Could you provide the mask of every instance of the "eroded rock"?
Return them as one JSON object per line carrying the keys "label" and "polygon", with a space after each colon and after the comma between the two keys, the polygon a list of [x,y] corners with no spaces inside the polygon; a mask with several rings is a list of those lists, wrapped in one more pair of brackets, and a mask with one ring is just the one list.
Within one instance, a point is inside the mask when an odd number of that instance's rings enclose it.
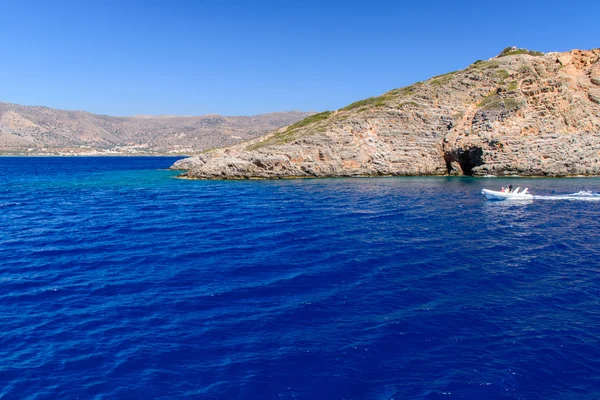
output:
{"label": "eroded rock", "polygon": [[597,175],[600,170],[600,96],[598,89],[600,50],[541,54],[533,52],[522,52],[518,49],[503,56],[476,63],[463,70],[433,78],[406,88],[396,89],[377,97],[357,102],[340,110],[320,114],[257,139],[234,146],[215,150],[194,159],[179,162],[173,167],[186,169],[184,176],[203,179],[230,179],[353,176],[408,175],[538,175],[542,176]]}

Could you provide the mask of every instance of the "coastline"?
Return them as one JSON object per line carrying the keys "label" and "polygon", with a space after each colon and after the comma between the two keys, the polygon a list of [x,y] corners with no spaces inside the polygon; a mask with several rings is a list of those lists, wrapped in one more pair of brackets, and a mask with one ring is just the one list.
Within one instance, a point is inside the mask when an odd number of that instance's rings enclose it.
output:
{"label": "coastline", "polygon": [[[312,176],[290,176],[268,177],[257,177],[253,176],[247,177],[239,177],[235,176],[227,177],[197,177],[181,174],[174,177],[177,179],[195,181],[268,181],[291,180],[322,179],[362,179],[385,178],[426,178],[424,177],[439,178],[482,179],[570,179],[585,178],[587,179],[600,178],[600,175],[494,175],[476,176],[462,175],[440,174],[407,175],[397,174],[367,175],[334,175]],[[177,171],[188,171],[185,169],[171,168],[168,170]]]}
{"label": "coastline", "polygon": [[56,158],[64,157],[66,158],[71,157],[75,158],[82,157],[124,157],[180,157],[185,158],[195,156],[196,154],[192,155],[188,154],[171,154],[167,153],[149,154],[12,154],[0,153],[0,157],[21,157],[25,158],[30,157],[58,157]]}

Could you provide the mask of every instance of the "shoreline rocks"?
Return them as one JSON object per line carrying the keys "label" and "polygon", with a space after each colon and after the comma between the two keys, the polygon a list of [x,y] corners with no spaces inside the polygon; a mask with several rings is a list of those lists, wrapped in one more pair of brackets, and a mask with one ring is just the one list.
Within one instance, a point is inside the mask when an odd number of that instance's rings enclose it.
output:
{"label": "shoreline rocks", "polygon": [[476,62],[465,69],[440,76],[372,98],[359,101],[337,111],[317,114],[297,123],[244,143],[207,152],[198,156],[179,161],[171,168],[185,170],[181,177],[200,179],[268,179],[318,177],[445,175],[500,176],[595,176],[600,174],[600,49],[543,54],[522,49],[507,49],[499,56],[489,60]]}

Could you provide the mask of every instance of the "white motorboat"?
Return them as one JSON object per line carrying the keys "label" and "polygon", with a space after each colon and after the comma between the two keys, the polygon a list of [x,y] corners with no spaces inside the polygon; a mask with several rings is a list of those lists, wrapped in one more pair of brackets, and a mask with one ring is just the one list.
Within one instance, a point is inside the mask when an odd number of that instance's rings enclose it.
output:
{"label": "white motorboat", "polygon": [[499,201],[504,200],[533,200],[533,195],[529,193],[527,188],[521,191],[520,188],[516,188],[516,189],[510,192],[504,191],[495,191],[487,189],[482,189],[482,193],[486,196],[488,200],[495,200]]}

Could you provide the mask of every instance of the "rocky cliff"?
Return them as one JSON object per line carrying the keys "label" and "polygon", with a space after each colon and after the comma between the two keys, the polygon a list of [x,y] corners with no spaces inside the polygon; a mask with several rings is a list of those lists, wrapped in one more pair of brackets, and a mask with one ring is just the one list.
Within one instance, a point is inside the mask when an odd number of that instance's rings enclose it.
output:
{"label": "rocky cliff", "polygon": [[81,111],[65,111],[46,107],[26,106],[0,102],[0,153],[57,154],[120,154],[197,153],[205,149],[230,145],[262,135],[280,127],[288,125],[312,114],[303,112],[285,112],[235,117],[215,115],[193,116],[147,116],[117,117],[102,115]]}
{"label": "rocky cliff", "polygon": [[172,168],[186,170],[181,177],[205,179],[236,179],[347,176],[414,175],[498,175],[547,176],[600,175],[600,49],[544,54],[523,49],[509,48],[490,60],[476,62],[465,69],[443,75],[352,104],[337,111],[320,113],[256,139],[179,161]]}

